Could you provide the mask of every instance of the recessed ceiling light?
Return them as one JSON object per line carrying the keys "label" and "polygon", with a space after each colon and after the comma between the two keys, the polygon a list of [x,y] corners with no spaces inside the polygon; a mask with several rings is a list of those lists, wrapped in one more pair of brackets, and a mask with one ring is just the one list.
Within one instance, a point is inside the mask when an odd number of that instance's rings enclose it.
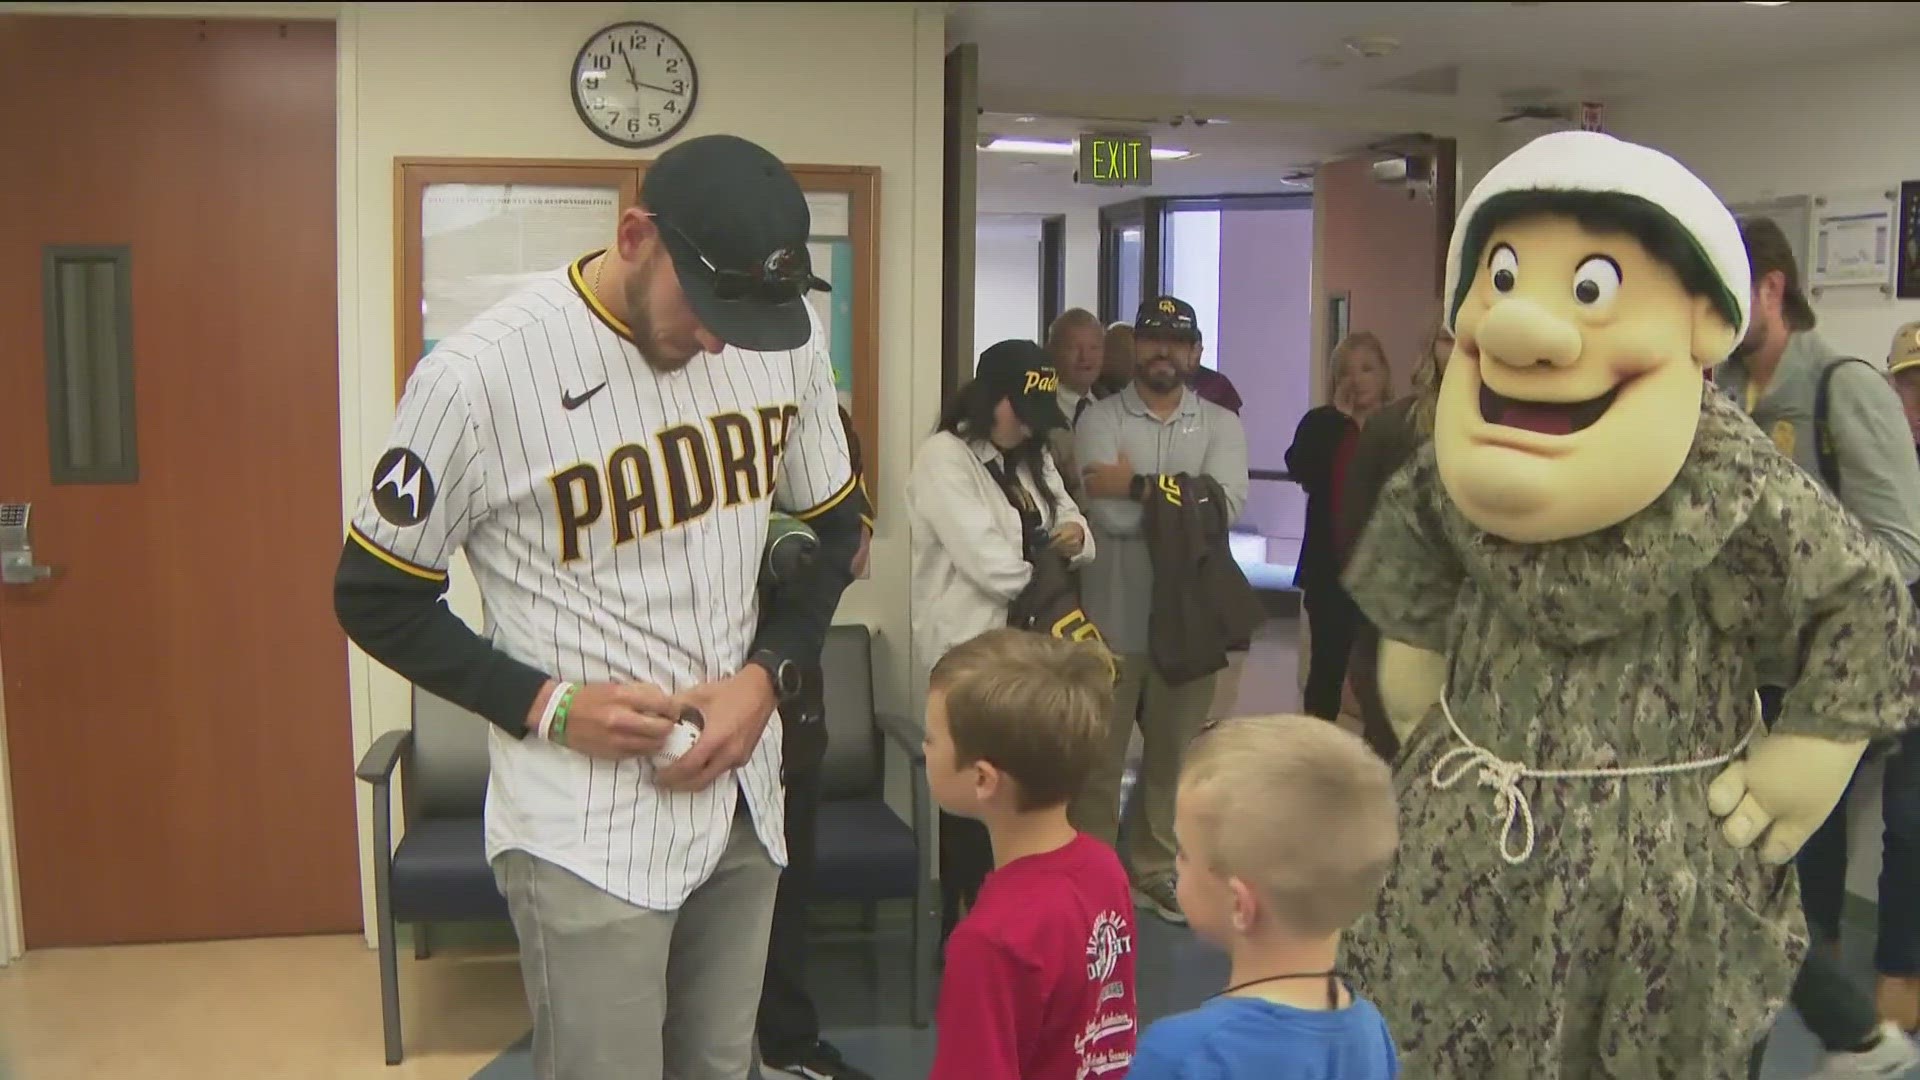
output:
{"label": "recessed ceiling light", "polygon": [[1348,38],[1342,44],[1351,53],[1366,59],[1376,59],[1390,55],[1399,49],[1400,43],[1396,38],[1385,35],[1373,35]]}
{"label": "recessed ceiling light", "polygon": [[1021,115],[1013,118],[1014,122],[1019,123],[1031,123],[1035,122],[1036,118],[1030,115]]}
{"label": "recessed ceiling light", "polygon": [[1785,6],[1791,0],[1742,0],[1742,2],[1750,6],[1773,7]]}

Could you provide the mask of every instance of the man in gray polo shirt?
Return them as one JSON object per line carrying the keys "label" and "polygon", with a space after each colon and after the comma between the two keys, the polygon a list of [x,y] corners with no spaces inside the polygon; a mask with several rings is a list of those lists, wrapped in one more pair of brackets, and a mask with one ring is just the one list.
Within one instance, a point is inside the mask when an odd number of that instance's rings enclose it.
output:
{"label": "man in gray polo shirt", "polygon": [[1075,446],[1085,477],[1086,512],[1096,539],[1096,559],[1082,573],[1082,599],[1086,611],[1122,662],[1109,738],[1102,757],[1069,811],[1076,828],[1112,843],[1117,838],[1121,776],[1136,716],[1142,733],[1143,760],[1129,815],[1127,862],[1140,905],[1168,922],[1184,923],[1174,891],[1174,801],[1183,750],[1207,718],[1216,678],[1211,675],[1173,686],[1167,683],[1150,660],[1148,642],[1154,575],[1143,527],[1143,498],[1157,491],[1154,476],[1184,474],[1213,477],[1225,492],[1231,519],[1245,506],[1249,483],[1245,435],[1238,416],[1188,389],[1183,376],[1196,359],[1201,340],[1193,308],[1174,297],[1162,296],[1143,303],[1135,322],[1136,362],[1133,381],[1123,390],[1088,407],[1076,427]]}
{"label": "man in gray polo shirt", "polygon": [[[1908,583],[1920,578],[1920,466],[1899,396],[1876,366],[1846,358],[1815,332],[1816,316],[1802,292],[1796,261],[1784,233],[1774,221],[1758,217],[1743,224],[1742,232],[1752,272],[1752,322],[1747,336],[1716,374],[1716,383],[1742,405],[1776,446],[1824,484],[1838,484],[1834,494],[1888,549]],[[1844,798],[1830,822],[1812,837],[1798,855],[1803,904],[1815,944],[1793,986],[1789,1000],[1828,1053],[1819,1078],[1902,1076],[1920,1060],[1920,1054],[1895,1025],[1882,1025],[1873,1002],[1850,978],[1836,954],[1847,867],[1846,806]],[[1911,945],[1915,913],[1910,899],[1882,897],[1879,964],[1886,974],[1912,975]],[[1910,835],[1920,824],[1897,814],[1887,818],[1889,858],[1900,859],[1911,849]],[[1816,398],[1824,375],[1828,383],[1826,424],[1815,424]],[[1769,722],[1778,709],[1778,691],[1762,690]],[[1828,440],[1832,476],[1822,467],[1820,442]],[[1893,866],[1895,880],[1910,880],[1912,867]],[[1755,1056],[1752,1075],[1758,1076],[1759,1055]]]}

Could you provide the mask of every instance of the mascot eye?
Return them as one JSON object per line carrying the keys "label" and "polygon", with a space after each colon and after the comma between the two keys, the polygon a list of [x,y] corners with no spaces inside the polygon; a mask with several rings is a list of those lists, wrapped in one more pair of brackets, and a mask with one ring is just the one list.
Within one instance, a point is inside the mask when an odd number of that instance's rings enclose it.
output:
{"label": "mascot eye", "polygon": [[1581,305],[1591,307],[1603,307],[1611,303],[1621,285],[1622,277],[1618,264],[1611,258],[1604,256],[1592,256],[1581,263],[1574,276],[1574,296]]}
{"label": "mascot eye", "polygon": [[1518,265],[1517,255],[1510,246],[1501,243],[1490,253],[1488,265],[1492,272],[1492,282],[1495,289],[1501,293],[1511,292],[1516,284]]}

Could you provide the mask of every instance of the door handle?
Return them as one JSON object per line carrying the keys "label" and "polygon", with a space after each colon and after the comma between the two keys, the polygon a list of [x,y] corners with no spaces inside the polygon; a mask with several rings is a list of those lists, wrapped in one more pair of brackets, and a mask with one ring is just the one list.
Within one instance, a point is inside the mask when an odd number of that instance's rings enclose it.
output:
{"label": "door handle", "polygon": [[0,503],[0,585],[31,585],[45,581],[53,576],[53,568],[36,564],[32,548],[29,527],[31,503]]}

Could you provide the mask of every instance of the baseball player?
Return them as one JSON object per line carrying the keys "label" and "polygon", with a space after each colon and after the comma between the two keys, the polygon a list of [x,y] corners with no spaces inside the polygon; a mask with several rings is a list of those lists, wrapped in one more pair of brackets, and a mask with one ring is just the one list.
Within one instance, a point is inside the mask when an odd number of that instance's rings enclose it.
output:
{"label": "baseball player", "polygon": [[[340,624],[366,652],[415,683],[492,721],[485,845],[520,939],[523,974],[535,1019],[534,1064],[540,1080],[742,1080],[747,1074],[783,839],[779,705],[800,691],[800,671],[815,662],[860,541],[864,498],[851,471],[827,354],[804,293],[828,287],[809,268],[809,211],[797,183],[770,152],[730,135],[682,142],[648,167],[637,206],[621,213],[614,245],[543,277],[438,344],[414,371],[345,543],[334,590]],[[809,567],[761,611],[755,585],[775,506],[811,526],[820,546]],[[476,635],[441,602],[454,551],[463,550],[482,592],[487,626]]]}

